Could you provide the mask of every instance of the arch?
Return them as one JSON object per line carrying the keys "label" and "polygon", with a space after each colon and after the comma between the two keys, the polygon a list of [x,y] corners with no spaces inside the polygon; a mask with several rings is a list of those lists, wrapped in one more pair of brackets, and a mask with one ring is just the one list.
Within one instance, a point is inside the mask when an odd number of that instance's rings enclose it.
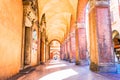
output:
{"label": "arch", "polygon": [[113,30],[112,35],[112,39],[116,38],[117,36],[119,39],[119,32],[117,30]]}
{"label": "arch", "polygon": [[60,45],[62,44],[61,41],[58,40],[58,39],[54,39],[52,40],[47,44],[51,44],[52,41],[57,41],[61,44]]}
{"label": "arch", "polygon": [[114,52],[116,56],[115,59],[116,57],[115,62],[119,62],[120,60],[120,36],[118,31],[117,30],[113,30],[112,35],[112,37],[114,45]]}
{"label": "arch", "polygon": [[[52,32],[50,36],[48,36],[48,43],[53,40],[55,40],[55,39],[60,41],[61,43],[63,39],[64,34],[63,36],[63,33],[62,36],[59,36],[59,33],[58,35],[54,35]],[[55,34],[57,34],[56,32]]]}
{"label": "arch", "polygon": [[50,59],[53,59],[57,54],[59,59],[60,57],[60,51],[59,51],[54,50],[50,52]]}
{"label": "arch", "polygon": [[[76,11],[78,0],[75,1],[71,0],[60,0],[62,1],[56,0],[58,1],[44,0],[45,1],[38,0],[38,4],[42,4],[43,5],[38,5],[39,9],[39,16],[40,20],[42,18],[44,13],[45,13],[46,23],[46,34],[48,37],[48,42],[49,42],[54,39],[58,39],[61,43],[64,38],[64,34],[68,35],[67,34],[69,33],[70,27],[70,16],[73,15],[73,18],[76,18]],[[59,8],[58,6],[59,4]]]}
{"label": "arch", "polygon": [[[59,59],[60,59],[60,41],[58,40],[53,40],[49,43],[50,51],[50,59],[56,59],[54,60]],[[56,54],[57,53],[59,54]]]}

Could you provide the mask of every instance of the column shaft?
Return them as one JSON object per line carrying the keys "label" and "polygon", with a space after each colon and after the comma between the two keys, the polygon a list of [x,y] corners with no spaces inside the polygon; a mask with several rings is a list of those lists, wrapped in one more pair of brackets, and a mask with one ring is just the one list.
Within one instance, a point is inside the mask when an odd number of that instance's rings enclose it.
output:
{"label": "column shaft", "polygon": [[102,72],[116,72],[115,61],[113,51],[112,37],[111,24],[110,17],[109,4],[108,0],[103,0],[105,1],[99,1],[91,2],[91,10],[89,14],[90,30],[90,51],[91,67],[90,65],[91,70],[98,70]]}

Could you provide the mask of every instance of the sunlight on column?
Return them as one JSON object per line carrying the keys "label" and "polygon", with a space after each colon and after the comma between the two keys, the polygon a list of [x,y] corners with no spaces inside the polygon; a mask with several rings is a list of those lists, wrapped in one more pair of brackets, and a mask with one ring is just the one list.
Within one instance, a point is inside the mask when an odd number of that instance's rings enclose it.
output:
{"label": "sunlight on column", "polygon": [[67,66],[66,64],[61,64],[57,65],[54,65],[46,67],[46,69],[49,69],[54,68]]}
{"label": "sunlight on column", "polygon": [[63,70],[52,73],[45,76],[39,79],[40,80],[62,80],[67,78],[78,74],[77,72],[72,69],[65,69],[67,70]]}

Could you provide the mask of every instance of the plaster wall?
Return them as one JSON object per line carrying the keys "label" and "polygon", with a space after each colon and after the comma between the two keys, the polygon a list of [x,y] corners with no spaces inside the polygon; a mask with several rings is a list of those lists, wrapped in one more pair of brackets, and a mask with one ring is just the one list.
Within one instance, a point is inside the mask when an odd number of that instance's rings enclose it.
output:
{"label": "plaster wall", "polygon": [[22,27],[23,11],[22,0],[0,0],[0,80],[3,79],[5,79],[19,72],[20,68],[21,54],[21,48],[22,32]]}

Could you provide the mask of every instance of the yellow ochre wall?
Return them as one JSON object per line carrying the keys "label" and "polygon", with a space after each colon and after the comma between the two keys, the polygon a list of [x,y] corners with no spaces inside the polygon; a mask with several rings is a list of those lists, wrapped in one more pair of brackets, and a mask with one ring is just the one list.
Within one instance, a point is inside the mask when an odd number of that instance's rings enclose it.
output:
{"label": "yellow ochre wall", "polygon": [[0,80],[3,79],[7,78],[13,75],[14,75],[19,72],[20,68],[21,54],[21,48],[22,32],[22,25],[23,13],[23,9],[22,0],[0,0]]}

